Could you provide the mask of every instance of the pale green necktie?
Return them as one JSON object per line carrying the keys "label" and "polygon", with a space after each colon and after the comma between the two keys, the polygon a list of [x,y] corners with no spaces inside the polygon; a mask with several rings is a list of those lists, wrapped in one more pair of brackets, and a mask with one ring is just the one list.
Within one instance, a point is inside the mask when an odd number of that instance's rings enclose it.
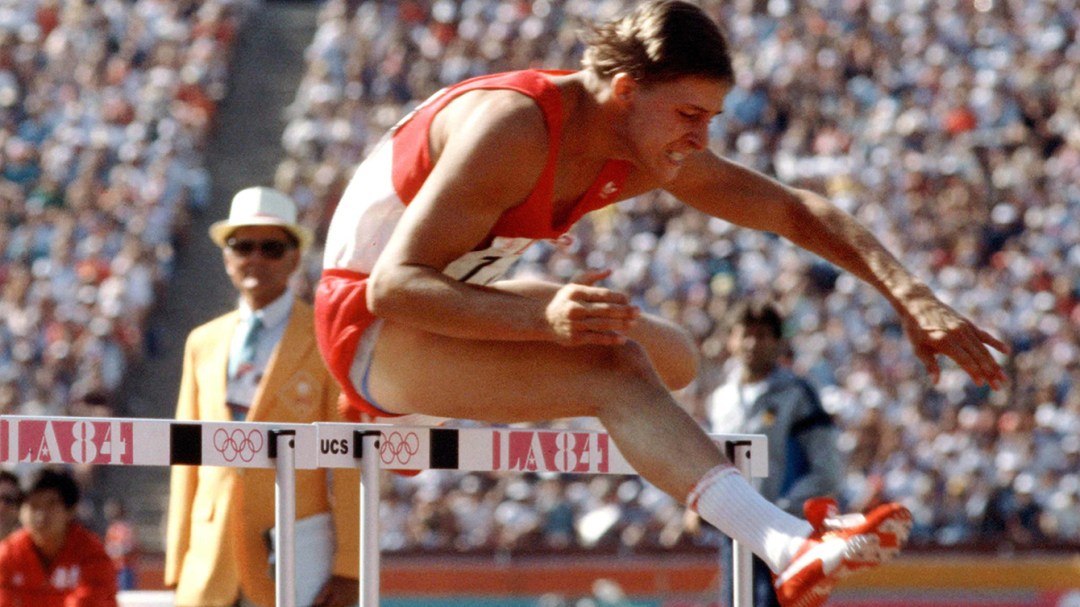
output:
{"label": "pale green necktie", "polygon": [[254,365],[256,354],[256,347],[259,336],[263,327],[262,321],[256,316],[252,315],[248,320],[246,328],[247,332],[245,336],[240,349],[230,362],[229,369],[229,378],[235,378],[239,372],[243,371],[246,366]]}

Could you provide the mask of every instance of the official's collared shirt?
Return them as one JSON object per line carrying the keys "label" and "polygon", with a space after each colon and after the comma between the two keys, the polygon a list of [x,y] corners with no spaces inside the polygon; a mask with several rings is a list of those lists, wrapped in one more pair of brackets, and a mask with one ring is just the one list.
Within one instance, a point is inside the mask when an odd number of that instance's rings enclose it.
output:
{"label": "official's collared shirt", "polygon": [[263,323],[255,344],[254,358],[251,364],[238,371],[235,377],[227,377],[227,402],[235,418],[243,419],[254,400],[255,394],[275,347],[283,336],[295,297],[289,288],[283,295],[260,310],[254,310],[242,299],[238,306],[239,320],[230,343],[230,360],[235,361],[240,355],[247,333],[247,328],[253,315]]}
{"label": "official's collared shirt", "polygon": [[836,442],[839,432],[834,422],[822,406],[816,392],[810,383],[783,366],[775,368],[762,382],[742,383],[742,369],[736,369],[728,377],[728,381],[711,394],[707,406],[712,431],[723,433],[734,432],[765,435],[768,440],[769,477],[754,479],[754,485],[764,497],[792,514],[801,513],[803,502],[810,497],[830,495],[834,496],[838,493],[843,472],[843,464]]}
{"label": "official's collared shirt", "polygon": [[742,366],[736,366],[728,375],[725,382],[710,397],[707,411],[711,431],[717,433],[738,433],[745,432],[748,416],[754,404],[758,399],[769,388],[766,380],[744,383],[741,378],[747,373]]}

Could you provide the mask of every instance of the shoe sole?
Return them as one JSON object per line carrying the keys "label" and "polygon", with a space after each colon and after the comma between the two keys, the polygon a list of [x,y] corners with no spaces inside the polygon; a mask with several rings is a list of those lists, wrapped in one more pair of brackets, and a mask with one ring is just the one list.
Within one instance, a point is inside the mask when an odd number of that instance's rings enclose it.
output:
{"label": "shoe sole", "polygon": [[[862,532],[842,531],[826,533],[822,538],[822,542],[799,558],[810,560],[806,565],[799,567],[798,575],[817,579],[809,584],[798,598],[791,602],[783,601],[784,607],[818,607],[825,602],[839,581],[856,571],[873,567],[889,561],[898,553],[909,537],[912,521],[911,513],[905,508],[895,504],[890,508],[880,508],[869,515]],[[837,562],[827,575],[824,570],[824,558]],[[843,540],[843,546],[837,546],[833,538]],[[829,555],[830,548],[838,552]]]}

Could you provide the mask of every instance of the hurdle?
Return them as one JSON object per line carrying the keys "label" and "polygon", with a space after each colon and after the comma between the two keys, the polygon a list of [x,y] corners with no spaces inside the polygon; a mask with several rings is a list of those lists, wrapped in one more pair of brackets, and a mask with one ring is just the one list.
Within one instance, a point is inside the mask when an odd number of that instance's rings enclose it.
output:
{"label": "hurdle", "polygon": [[[359,593],[361,607],[378,607],[380,562],[379,529],[379,480],[382,469],[413,471],[442,470],[490,472],[534,472],[637,475],[607,434],[601,432],[513,427],[438,427],[385,424],[226,422],[128,418],[0,416],[0,464],[72,464],[157,466],[194,465],[275,469],[275,586],[277,607],[296,607],[295,502],[295,469],[359,468],[361,505]],[[767,440],[764,435],[728,434],[712,436],[747,479],[768,476]],[[736,607],[751,606],[751,551],[735,542],[733,553],[733,596]]]}
{"label": "hurdle", "polygon": [[[378,607],[380,559],[379,536],[379,481],[381,469],[409,471],[442,470],[485,472],[534,472],[637,475],[608,435],[602,432],[514,427],[440,427],[378,424],[315,423],[320,446],[319,468],[361,468],[360,575],[360,607]],[[768,475],[767,439],[764,435],[725,434],[711,436],[746,478],[762,478]],[[752,603],[752,556],[748,548],[733,541],[733,598],[735,607],[749,607]]]}
{"label": "hurdle", "polygon": [[161,466],[184,465],[203,465],[245,468],[275,468],[275,566],[275,587],[278,607],[296,607],[295,562],[295,470],[300,469],[315,469],[318,463],[315,426],[307,424],[190,421],[134,418],[0,416],[0,463],[53,465],[70,464]]}

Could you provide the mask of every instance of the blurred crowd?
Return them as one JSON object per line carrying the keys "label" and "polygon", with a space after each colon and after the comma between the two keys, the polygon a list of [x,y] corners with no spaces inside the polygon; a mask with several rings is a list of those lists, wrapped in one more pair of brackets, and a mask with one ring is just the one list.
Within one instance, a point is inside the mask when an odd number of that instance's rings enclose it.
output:
{"label": "blurred crowd", "polygon": [[[0,0],[0,349],[0,413],[28,415],[116,415],[116,395],[128,366],[155,348],[155,334],[147,319],[171,273],[175,248],[183,240],[189,216],[209,203],[210,184],[203,157],[218,102],[224,97],[228,62],[238,27],[258,0]],[[92,485],[92,468],[76,470],[85,490]]]}
{"label": "blurred crowd", "polygon": [[[856,510],[882,500],[900,500],[915,513],[914,544],[1019,549],[1080,544],[1080,97],[1080,7],[1076,0],[706,0],[701,3],[724,24],[737,58],[738,84],[712,128],[713,146],[719,153],[790,183],[823,192],[866,224],[890,249],[949,303],[1009,343],[1013,353],[1001,357],[1013,381],[998,393],[973,385],[959,368],[949,364],[936,387],[913,355],[891,306],[874,290],[777,238],[704,217],[662,194],[644,196],[590,216],[560,243],[532,249],[516,273],[566,279],[584,268],[613,268],[610,286],[630,293],[642,307],[688,326],[701,345],[705,364],[701,378],[678,396],[704,424],[704,400],[725,373],[723,316],[733,302],[750,297],[774,297],[788,313],[794,368],[811,379],[843,429],[840,446],[849,461],[843,501]],[[310,225],[322,232],[353,167],[396,120],[434,91],[472,75],[530,67],[576,69],[581,48],[577,35],[584,22],[609,18],[626,8],[622,0],[397,0],[327,0],[306,57],[307,71],[292,106],[274,185],[296,196]],[[716,539],[671,499],[634,477],[441,474],[386,478],[383,544],[388,551],[453,550],[605,549],[633,551],[713,543]],[[318,249],[310,256],[307,288],[318,277]]]}

